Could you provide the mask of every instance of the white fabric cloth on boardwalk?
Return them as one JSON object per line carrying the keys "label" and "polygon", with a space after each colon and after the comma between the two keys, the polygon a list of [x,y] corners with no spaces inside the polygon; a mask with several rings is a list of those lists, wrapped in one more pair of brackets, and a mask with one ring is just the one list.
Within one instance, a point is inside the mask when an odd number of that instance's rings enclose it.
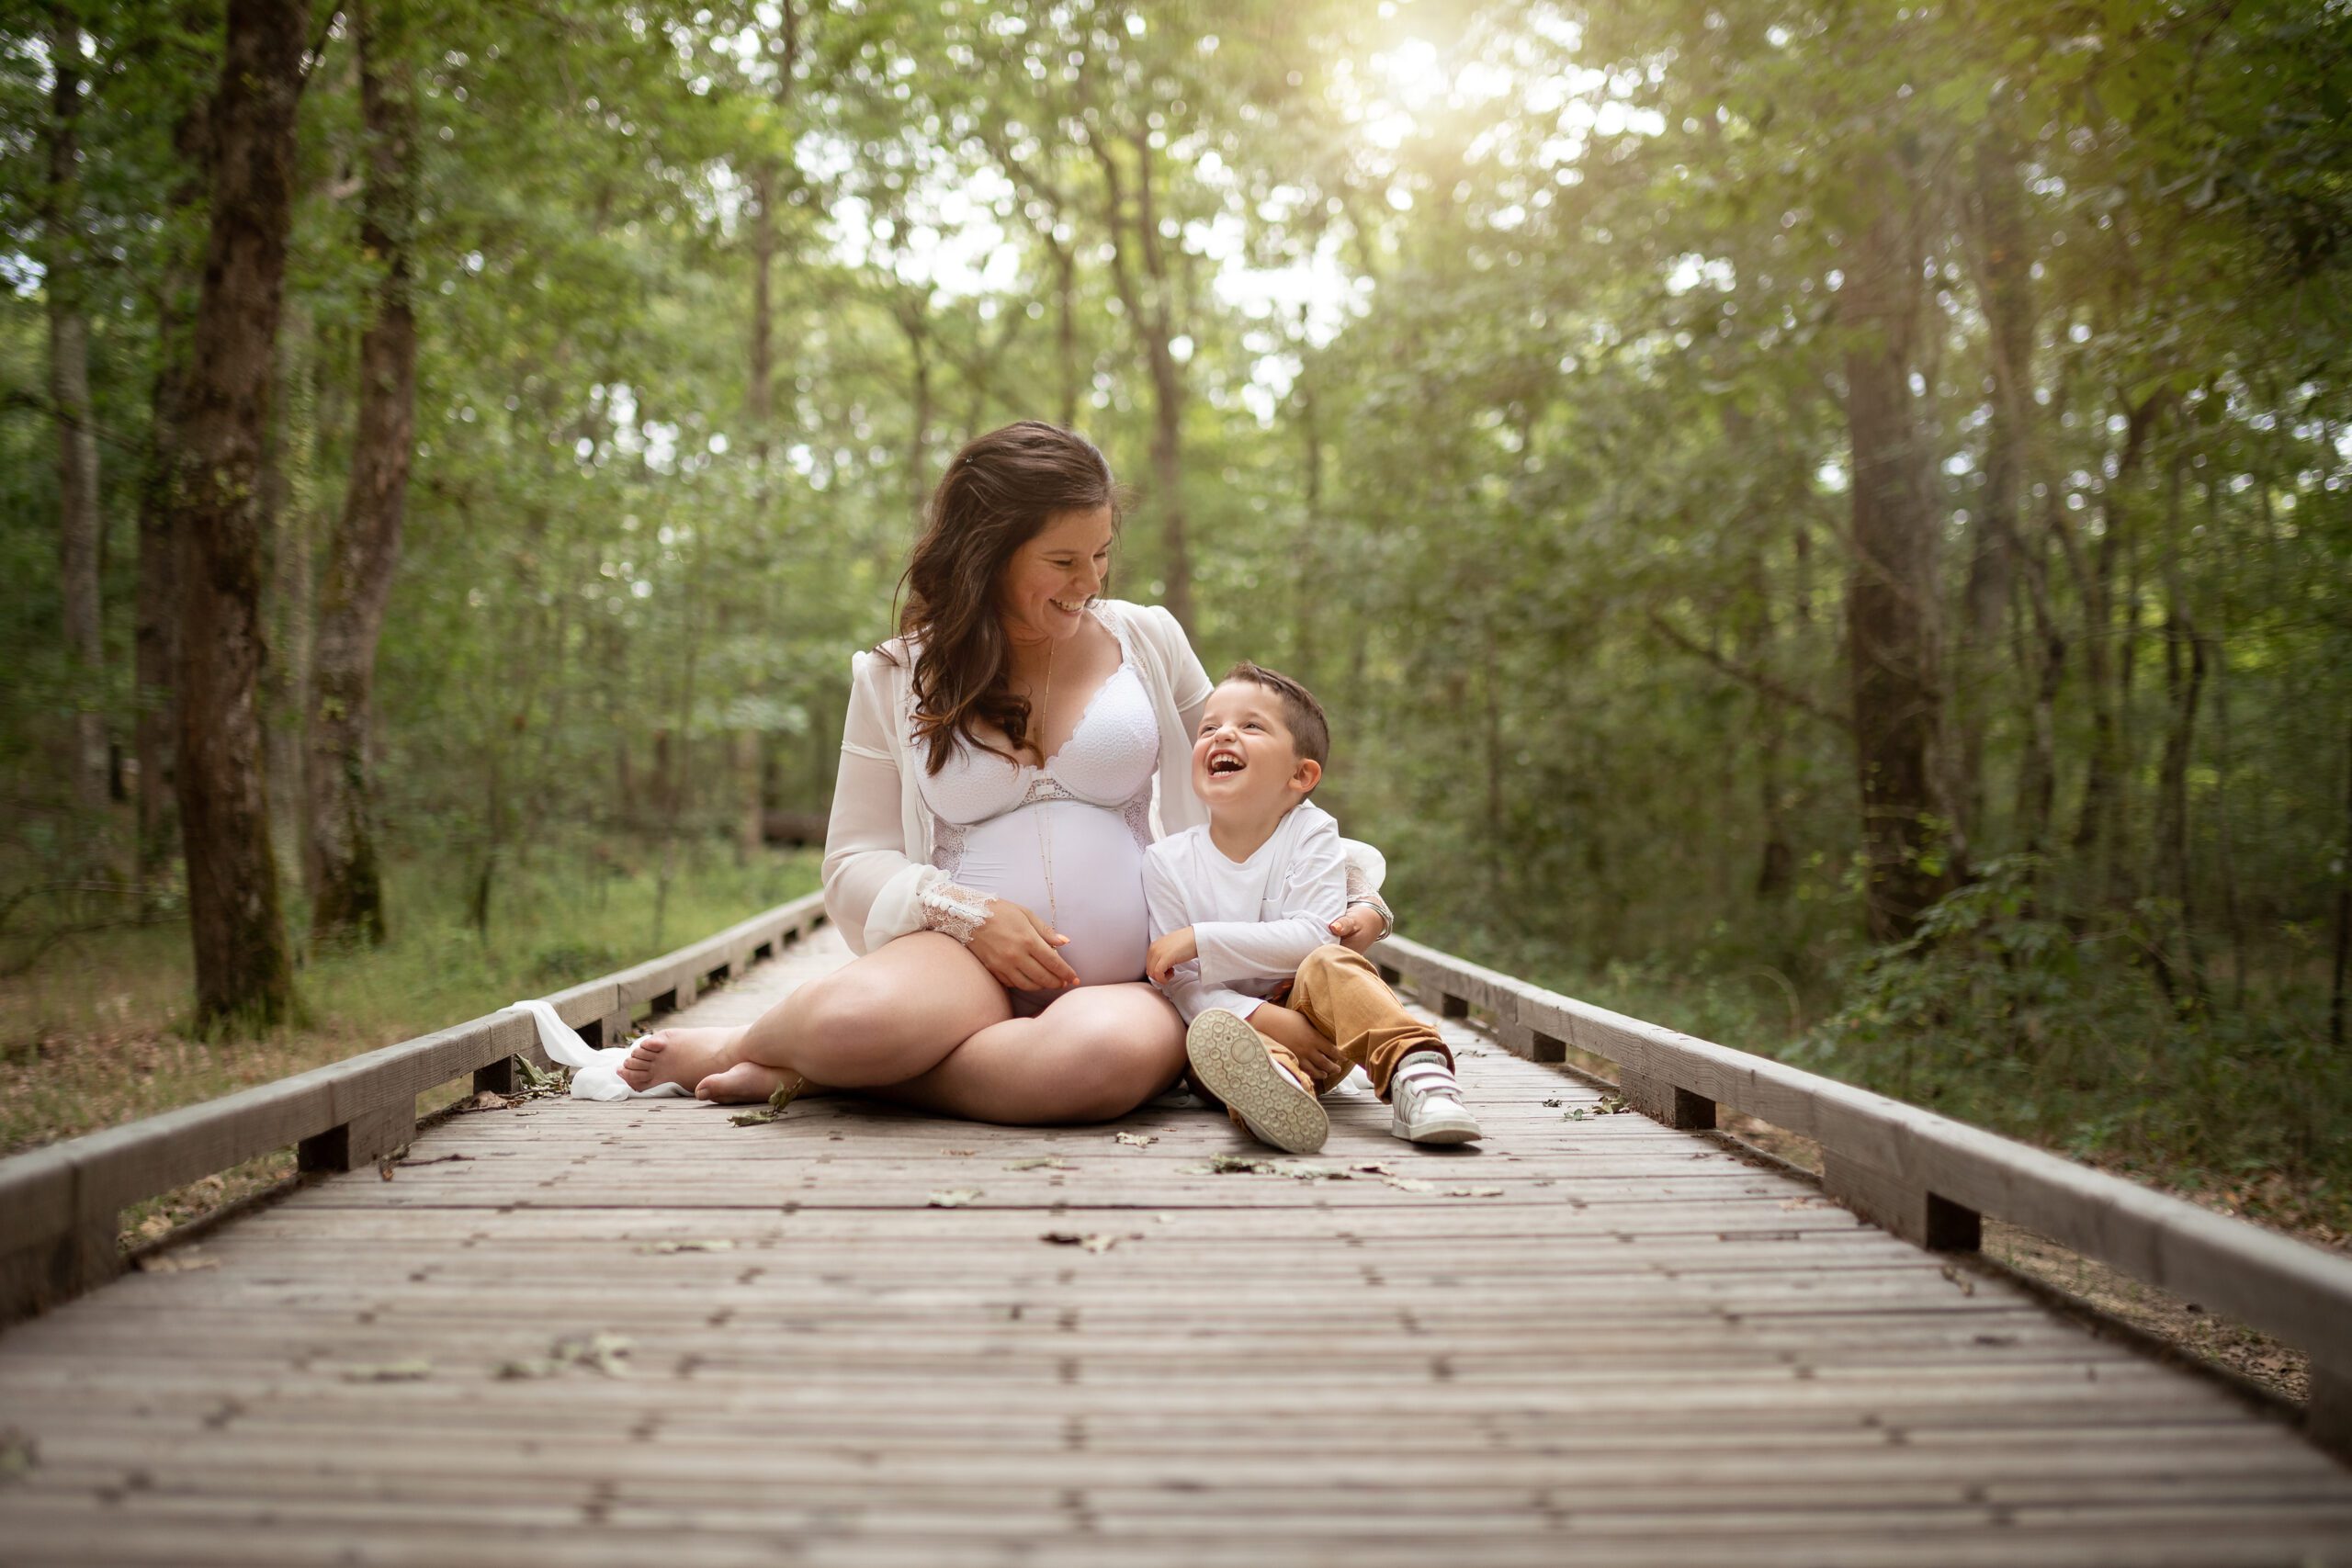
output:
{"label": "white fabric cloth on boardwalk", "polygon": [[551,1060],[571,1071],[571,1094],[575,1098],[602,1101],[687,1095],[687,1088],[674,1082],[662,1082],[643,1090],[633,1089],[618,1077],[618,1068],[630,1051],[626,1045],[592,1050],[576,1032],[563,1022],[549,1002],[534,999],[511,1004],[508,1010],[525,1012],[534,1019],[542,1047]]}

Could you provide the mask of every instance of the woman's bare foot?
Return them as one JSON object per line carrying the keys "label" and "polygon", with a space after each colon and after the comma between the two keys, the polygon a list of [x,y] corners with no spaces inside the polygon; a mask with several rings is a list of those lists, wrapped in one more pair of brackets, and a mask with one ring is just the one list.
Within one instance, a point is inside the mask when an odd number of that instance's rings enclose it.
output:
{"label": "woman's bare foot", "polygon": [[766,1103],[780,1086],[797,1078],[799,1075],[756,1062],[747,1060],[704,1077],[695,1088],[695,1099],[721,1104]]}
{"label": "woman's bare foot", "polygon": [[710,1076],[733,1066],[729,1054],[745,1031],[740,1027],[671,1028],[651,1032],[639,1042],[618,1069],[621,1079],[639,1092],[658,1083],[674,1082],[690,1090]]}

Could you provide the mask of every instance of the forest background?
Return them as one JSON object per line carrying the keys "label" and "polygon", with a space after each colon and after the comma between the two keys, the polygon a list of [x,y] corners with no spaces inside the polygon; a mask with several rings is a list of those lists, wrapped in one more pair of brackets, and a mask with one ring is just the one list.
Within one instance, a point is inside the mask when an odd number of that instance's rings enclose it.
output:
{"label": "forest background", "polygon": [[809,860],[768,850],[827,807],[851,651],[889,633],[893,587],[929,485],[964,438],[1023,416],[1083,429],[1132,488],[1114,591],[1173,608],[1212,669],[1244,654],[1301,675],[1334,712],[1333,810],[1387,852],[1407,931],[1497,967],[2340,1237],[2352,1206],[2352,12],[2336,0],[1495,3],[446,0],[60,0],[0,20],[0,1036],[19,1145],[270,1069],[254,1041],[369,1045],[640,957],[813,883]]}

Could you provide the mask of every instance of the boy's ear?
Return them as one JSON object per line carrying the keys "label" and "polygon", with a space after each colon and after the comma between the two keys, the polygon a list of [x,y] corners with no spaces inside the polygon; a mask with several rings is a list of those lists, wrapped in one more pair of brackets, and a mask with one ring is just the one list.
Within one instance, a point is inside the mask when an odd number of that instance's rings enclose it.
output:
{"label": "boy's ear", "polygon": [[1322,770],[1321,764],[1311,758],[1301,758],[1289,782],[1302,796],[1312,792],[1319,781]]}

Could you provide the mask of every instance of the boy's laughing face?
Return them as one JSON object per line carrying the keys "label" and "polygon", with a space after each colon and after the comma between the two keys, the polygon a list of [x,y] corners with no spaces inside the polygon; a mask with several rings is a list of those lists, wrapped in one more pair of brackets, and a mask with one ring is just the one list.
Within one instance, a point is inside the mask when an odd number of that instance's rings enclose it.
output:
{"label": "boy's laughing face", "polygon": [[1193,784],[1198,796],[1215,811],[1280,813],[1312,790],[1320,777],[1320,764],[1299,756],[1280,694],[1252,682],[1233,679],[1216,687],[1206,703],[1193,750]]}

